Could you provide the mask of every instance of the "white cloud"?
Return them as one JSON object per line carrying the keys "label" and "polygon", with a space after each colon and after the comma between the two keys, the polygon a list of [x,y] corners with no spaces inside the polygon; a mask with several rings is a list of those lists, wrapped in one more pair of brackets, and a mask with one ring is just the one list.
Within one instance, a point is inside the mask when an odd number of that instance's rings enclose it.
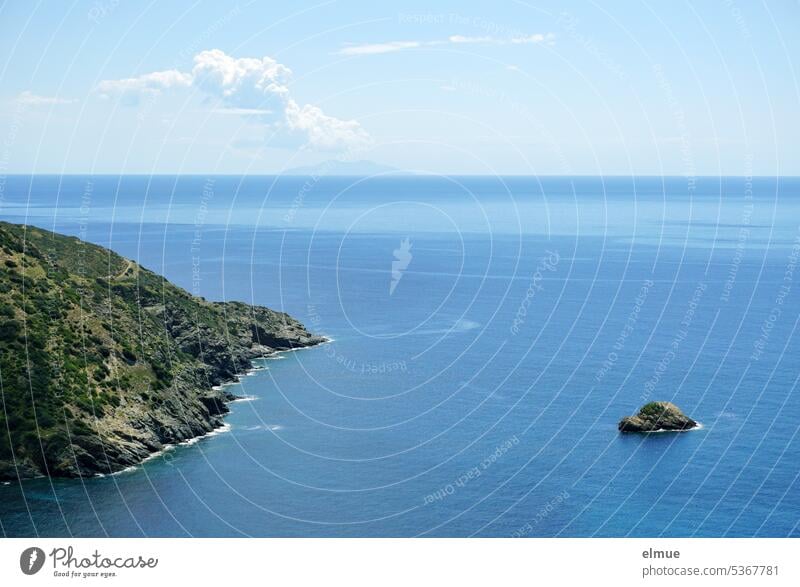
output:
{"label": "white cloud", "polygon": [[363,55],[389,53],[409,49],[417,48],[424,45],[431,44],[415,41],[394,41],[383,43],[347,46],[338,51],[338,54],[345,55]]}
{"label": "white cloud", "polygon": [[555,41],[555,33],[537,33],[535,34],[503,38],[504,37],[451,35],[445,40],[417,41],[394,41],[382,43],[366,44],[359,45],[355,44],[348,44],[340,49],[337,54],[350,56],[367,55],[387,53],[419,48],[452,44],[516,45],[527,44],[543,44],[553,45]]}
{"label": "white cloud", "polygon": [[555,40],[555,35],[552,33],[540,34],[538,33],[533,35],[513,37],[508,41],[512,44],[533,44],[546,43],[550,45],[554,44]]}
{"label": "white cloud", "polygon": [[457,44],[476,43],[485,43],[492,42],[494,38],[487,36],[473,37],[458,35],[453,35],[448,38],[449,42]]}
{"label": "white cloud", "polygon": [[299,132],[306,136],[308,141],[307,146],[314,149],[323,150],[329,150],[366,147],[370,142],[370,138],[357,121],[353,120],[343,120],[325,115],[317,106],[306,105],[301,108],[295,101],[290,99],[287,104],[286,111],[286,121],[290,130],[295,132]]}
{"label": "white cloud", "polygon": [[290,93],[287,86],[293,74],[289,68],[268,57],[258,58],[234,58],[217,49],[201,52],[195,56],[191,77],[195,86],[209,93],[221,97],[229,104],[249,108],[259,108],[284,103]]}
{"label": "white cloud", "polygon": [[28,91],[23,91],[18,95],[17,99],[19,102],[29,106],[56,105],[70,104],[76,102],[76,100],[53,97],[40,96]]}
{"label": "white cloud", "polygon": [[191,88],[199,90],[215,99],[217,103],[211,108],[211,113],[245,115],[276,139],[278,143],[285,144],[285,139],[299,140],[300,144],[307,148],[324,150],[363,147],[371,141],[368,134],[356,120],[342,120],[325,114],[319,107],[308,104],[301,106],[290,96],[289,84],[292,74],[290,69],[269,57],[257,58],[238,58],[230,56],[217,48],[195,54],[193,69],[188,73],[172,70],[150,73],[135,78],[102,81],[95,90],[103,96],[119,95],[127,104],[136,103],[140,94],[157,94],[167,90]]}
{"label": "white cloud", "polygon": [[107,97],[114,95],[130,95],[144,93],[157,93],[164,90],[181,87],[189,87],[193,81],[191,75],[175,70],[167,70],[145,74],[134,78],[128,78],[116,80],[108,80],[100,82],[96,89],[102,96]]}

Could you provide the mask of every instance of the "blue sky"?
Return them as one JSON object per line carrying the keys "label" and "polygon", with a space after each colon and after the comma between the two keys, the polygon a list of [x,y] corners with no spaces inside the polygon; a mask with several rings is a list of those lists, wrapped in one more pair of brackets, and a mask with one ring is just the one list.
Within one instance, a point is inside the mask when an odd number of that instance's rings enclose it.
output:
{"label": "blue sky", "polygon": [[589,2],[435,2],[205,3],[98,0],[68,3],[4,2],[0,8],[0,173],[270,173],[327,160],[369,160],[410,171],[455,174],[543,174],[800,175],[800,82],[798,78],[800,3],[787,0],[771,2],[715,1],[691,3]]}

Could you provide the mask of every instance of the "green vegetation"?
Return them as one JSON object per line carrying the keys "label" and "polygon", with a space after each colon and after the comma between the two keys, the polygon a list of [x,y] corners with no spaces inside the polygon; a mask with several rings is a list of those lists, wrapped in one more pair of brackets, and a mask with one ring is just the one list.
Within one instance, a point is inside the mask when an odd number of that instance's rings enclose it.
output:
{"label": "green vegetation", "polygon": [[658,416],[664,413],[665,409],[665,405],[661,402],[649,402],[642,407],[639,412],[641,415],[652,416]]}
{"label": "green vegetation", "polygon": [[196,298],[159,276],[106,249],[37,228],[0,222],[0,417],[0,478],[13,478],[20,474],[82,475],[118,469],[141,458],[164,443],[189,438],[219,425],[218,416],[226,410],[209,400],[209,389],[251,366],[250,359],[273,350],[320,343],[288,315],[239,303],[212,303]]}

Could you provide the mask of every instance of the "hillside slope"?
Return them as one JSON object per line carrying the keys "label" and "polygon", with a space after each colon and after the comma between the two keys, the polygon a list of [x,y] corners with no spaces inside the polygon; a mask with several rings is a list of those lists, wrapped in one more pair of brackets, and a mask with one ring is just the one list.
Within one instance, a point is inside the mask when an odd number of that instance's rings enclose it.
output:
{"label": "hillside slope", "polygon": [[310,334],[301,324],[286,314],[237,302],[209,302],[193,296],[162,277],[105,248],[36,228],[0,222],[0,480],[38,476],[86,476],[117,471],[136,463],[167,444],[183,441],[219,428],[232,395],[212,388],[253,366],[250,360],[284,350],[320,344],[324,338]]}

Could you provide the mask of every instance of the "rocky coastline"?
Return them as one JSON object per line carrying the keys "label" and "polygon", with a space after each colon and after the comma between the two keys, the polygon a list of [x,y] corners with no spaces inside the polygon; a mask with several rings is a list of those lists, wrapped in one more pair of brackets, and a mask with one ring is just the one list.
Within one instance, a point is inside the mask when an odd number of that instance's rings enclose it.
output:
{"label": "rocky coastline", "polygon": [[237,399],[223,384],[237,381],[239,376],[253,368],[253,360],[324,343],[328,339],[313,334],[288,314],[240,302],[212,302],[192,295],[149,270],[102,247],[33,227],[0,222],[0,369],[3,375],[3,405],[0,428],[10,431],[0,439],[0,480],[16,480],[40,476],[83,477],[112,474],[134,466],[169,446],[192,440],[222,427],[231,401]]}

